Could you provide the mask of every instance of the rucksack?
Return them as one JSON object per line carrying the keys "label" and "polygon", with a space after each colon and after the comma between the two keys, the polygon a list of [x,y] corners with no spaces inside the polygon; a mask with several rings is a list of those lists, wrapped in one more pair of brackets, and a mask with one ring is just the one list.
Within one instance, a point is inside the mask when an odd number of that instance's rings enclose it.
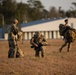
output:
{"label": "rucksack", "polygon": [[74,42],[76,38],[76,33],[74,31],[70,30],[69,30],[65,33],[65,37],[68,41],[69,42]]}

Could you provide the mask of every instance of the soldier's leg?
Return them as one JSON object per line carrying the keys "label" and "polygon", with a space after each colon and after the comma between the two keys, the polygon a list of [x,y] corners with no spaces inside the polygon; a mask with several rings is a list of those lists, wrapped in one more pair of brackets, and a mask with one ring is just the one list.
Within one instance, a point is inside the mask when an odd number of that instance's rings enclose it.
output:
{"label": "soldier's leg", "polygon": [[64,47],[68,44],[67,43],[66,41],[61,47],[59,50],[59,52],[61,52],[63,48]]}
{"label": "soldier's leg", "polygon": [[10,49],[10,56],[13,58],[17,57],[16,56],[17,50],[17,46],[13,44],[12,45]]}
{"label": "soldier's leg", "polygon": [[13,43],[14,53],[14,57],[16,57],[17,49],[18,47],[16,39],[13,41]]}
{"label": "soldier's leg", "polygon": [[16,57],[16,58],[20,57],[24,57],[24,52],[18,47],[20,46],[17,46]]}
{"label": "soldier's leg", "polygon": [[9,49],[8,54],[8,58],[13,58],[14,56],[14,46],[12,42],[13,41],[9,41]]}
{"label": "soldier's leg", "polygon": [[70,47],[70,43],[68,43],[67,53],[68,52],[69,52]]}
{"label": "soldier's leg", "polygon": [[44,57],[44,50],[42,48],[41,52],[41,56]]}
{"label": "soldier's leg", "polygon": [[10,58],[11,52],[10,53],[11,49],[10,41],[8,41],[9,46],[8,57],[9,58]]}
{"label": "soldier's leg", "polygon": [[42,47],[40,48],[41,52],[41,57],[44,57],[44,48]]}
{"label": "soldier's leg", "polygon": [[44,57],[44,50],[41,50],[41,56]]}
{"label": "soldier's leg", "polygon": [[35,51],[35,56],[38,57],[39,57],[39,51],[38,47]]}
{"label": "soldier's leg", "polygon": [[15,51],[13,47],[11,47],[8,52],[8,58],[14,58],[15,57],[14,54],[15,56]]}
{"label": "soldier's leg", "polygon": [[15,52],[11,52],[14,50],[11,48],[9,48],[8,54],[8,58],[13,58],[13,53]]}
{"label": "soldier's leg", "polygon": [[14,57],[18,57],[16,56],[17,54],[17,49],[18,51],[17,46],[18,45],[15,45],[14,50]]}

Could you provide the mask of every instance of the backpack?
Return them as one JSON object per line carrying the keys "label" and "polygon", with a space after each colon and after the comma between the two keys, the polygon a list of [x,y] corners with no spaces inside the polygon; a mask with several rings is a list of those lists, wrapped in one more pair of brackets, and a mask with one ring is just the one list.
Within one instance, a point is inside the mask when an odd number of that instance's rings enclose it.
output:
{"label": "backpack", "polygon": [[59,27],[59,34],[62,36],[64,36],[64,32],[63,31],[65,28],[66,27],[62,24],[60,24]]}
{"label": "backpack", "polygon": [[74,31],[70,30],[68,30],[65,34],[65,36],[69,43],[70,42],[74,42],[76,38],[76,33]]}

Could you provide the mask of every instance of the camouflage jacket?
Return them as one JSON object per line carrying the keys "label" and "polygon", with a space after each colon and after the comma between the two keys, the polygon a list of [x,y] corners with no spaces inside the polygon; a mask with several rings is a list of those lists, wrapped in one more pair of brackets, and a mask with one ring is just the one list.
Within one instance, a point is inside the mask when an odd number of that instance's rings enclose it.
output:
{"label": "camouflage jacket", "polygon": [[12,40],[16,41],[16,36],[18,33],[18,27],[17,26],[13,24],[14,25],[11,25],[8,29],[8,40]]}
{"label": "camouflage jacket", "polygon": [[32,39],[30,41],[31,45],[35,46],[33,45],[38,44],[36,45],[41,44],[43,45],[43,46],[47,44],[47,42],[44,36],[42,35],[38,38],[35,34],[33,38],[32,36]]}

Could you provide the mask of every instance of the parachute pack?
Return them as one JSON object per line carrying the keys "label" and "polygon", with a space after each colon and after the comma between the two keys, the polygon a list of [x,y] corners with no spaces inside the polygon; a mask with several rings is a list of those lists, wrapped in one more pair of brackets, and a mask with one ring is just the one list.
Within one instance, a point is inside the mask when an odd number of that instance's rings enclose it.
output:
{"label": "parachute pack", "polygon": [[69,42],[74,42],[76,38],[76,34],[73,30],[69,30],[65,33],[65,37],[68,41]]}
{"label": "parachute pack", "polygon": [[59,34],[62,36],[64,36],[64,32],[63,31],[65,28],[66,27],[62,24],[60,24],[59,27]]}

